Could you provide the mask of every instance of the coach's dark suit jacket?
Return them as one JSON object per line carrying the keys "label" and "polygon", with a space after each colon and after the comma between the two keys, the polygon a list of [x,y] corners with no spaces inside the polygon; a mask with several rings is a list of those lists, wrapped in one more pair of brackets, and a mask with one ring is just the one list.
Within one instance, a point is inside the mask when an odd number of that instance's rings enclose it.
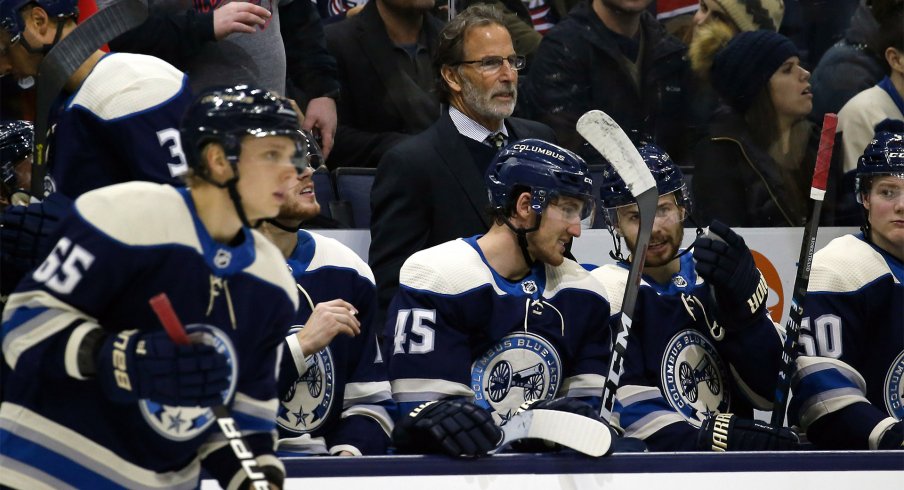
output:
{"label": "coach's dark suit jacket", "polygon": [[[374,1],[369,1],[360,14],[326,27],[325,34],[328,50],[337,60],[341,94],[337,103],[338,123],[335,144],[327,162],[331,169],[340,166],[375,167],[385,152],[400,141],[424,130],[437,120],[441,112],[440,102],[432,92],[433,87],[423,88],[397,66],[398,59]],[[422,30],[430,57],[434,56],[443,22],[432,15],[426,13]]]}
{"label": "coach's dark suit jacket", "polygon": [[[453,239],[486,233],[491,223],[485,213],[489,204],[488,193],[483,176],[479,172],[470,152],[445,109],[439,120],[423,132],[400,143],[385,154],[379,164],[371,195],[371,243],[369,253],[369,262],[376,279],[381,310],[385,310],[398,287],[400,269],[405,260],[415,252]],[[509,135],[509,142],[519,139],[536,138],[554,142],[555,135],[552,129],[542,123],[510,117],[505,122]]]}

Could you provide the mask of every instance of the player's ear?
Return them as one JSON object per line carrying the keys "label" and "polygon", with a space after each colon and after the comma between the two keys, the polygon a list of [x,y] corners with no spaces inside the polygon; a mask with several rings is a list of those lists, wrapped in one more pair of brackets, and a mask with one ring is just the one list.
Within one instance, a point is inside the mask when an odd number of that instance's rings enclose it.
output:
{"label": "player's ear", "polygon": [[528,192],[522,192],[518,197],[515,204],[513,212],[514,216],[523,219],[528,219],[533,212],[531,205],[531,194]]}
{"label": "player's ear", "polygon": [[[50,19],[46,11],[41,7],[33,4],[30,8],[26,7],[21,13],[26,29],[31,31],[37,36],[44,38],[50,31]],[[55,29],[53,29],[53,34],[55,34]]]}
{"label": "player's ear", "polygon": [[201,148],[201,156],[207,167],[210,176],[214,182],[225,182],[234,175],[232,169],[227,159],[222,145],[216,142],[210,142]]}

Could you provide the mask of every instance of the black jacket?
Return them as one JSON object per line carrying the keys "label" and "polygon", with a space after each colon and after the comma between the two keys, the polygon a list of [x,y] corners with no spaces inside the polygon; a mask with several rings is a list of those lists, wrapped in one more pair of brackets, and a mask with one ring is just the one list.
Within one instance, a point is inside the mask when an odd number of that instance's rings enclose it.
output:
{"label": "black jacket", "polygon": [[[423,131],[439,117],[441,106],[431,86],[426,90],[397,66],[397,56],[374,1],[369,1],[360,14],[326,27],[327,47],[337,60],[342,95],[337,106],[339,121],[334,149],[327,163],[332,168],[340,166],[375,167],[385,152],[406,137]],[[422,29],[430,58],[435,55],[443,22],[426,12]]]}
{"label": "black jacket", "polygon": [[[814,127],[800,170],[789,178],[783,178],[779,166],[766,151],[754,142],[745,121],[735,113],[723,107],[715,116],[710,127],[710,138],[699,145],[695,159],[696,165],[693,182],[694,215],[701,225],[706,227],[714,218],[733,227],[789,227],[803,226],[810,213],[809,193],[819,136],[819,127]],[[840,152],[835,152],[831,163],[827,192],[823,202],[820,222],[824,225],[834,224],[837,205],[837,189],[841,184],[841,165]]]}
{"label": "black jacket", "polygon": [[[415,252],[461,237],[467,237],[486,232],[491,223],[485,213],[489,201],[485,182],[471,153],[445,110],[438,120],[424,132],[407,139],[388,151],[379,163],[371,194],[371,242],[369,252],[369,263],[375,275],[380,308],[384,312],[398,287],[400,269],[405,260]],[[515,118],[507,118],[505,123],[509,132],[509,141],[533,137],[554,142],[555,136],[551,129],[541,123]]]}
{"label": "black jacket", "polygon": [[598,157],[583,144],[583,139],[575,132],[575,123],[582,114],[591,109],[600,109],[612,116],[626,132],[634,130],[650,135],[680,164],[688,165],[689,150],[698,138],[704,122],[692,121],[691,108],[692,73],[686,57],[686,47],[676,38],[668,34],[652,15],[646,11],[640,19],[643,38],[640,74],[640,94],[636,89],[620,50],[600,19],[586,1],[577,6],[546,35],[536,53],[525,89],[526,100],[532,117],[551,126],[556,132],[560,144],[580,153],[593,163]]}

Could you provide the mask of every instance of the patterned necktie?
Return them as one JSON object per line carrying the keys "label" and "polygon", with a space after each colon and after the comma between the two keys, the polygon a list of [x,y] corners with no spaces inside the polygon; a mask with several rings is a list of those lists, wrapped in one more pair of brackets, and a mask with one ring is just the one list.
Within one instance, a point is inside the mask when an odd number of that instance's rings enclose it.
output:
{"label": "patterned necktie", "polygon": [[506,137],[502,132],[498,132],[488,136],[485,140],[486,142],[497,150],[504,146]]}

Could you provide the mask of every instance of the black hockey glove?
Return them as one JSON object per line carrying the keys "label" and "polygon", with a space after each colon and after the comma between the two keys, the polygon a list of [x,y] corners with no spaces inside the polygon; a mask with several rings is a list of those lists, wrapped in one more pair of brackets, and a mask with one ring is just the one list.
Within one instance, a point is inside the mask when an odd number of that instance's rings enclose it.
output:
{"label": "black hockey glove", "polygon": [[[230,386],[231,371],[226,356],[218,352],[211,342],[203,341],[204,335],[212,337],[210,333],[193,331],[200,325],[192,325],[188,327],[195,342],[189,345],[176,345],[163,330],[148,332],[133,330],[119,332],[106,338],[96,358],[97,374],[104,392],[113,402],[128,403],[141,399],[148,399],[162,404],[178,406],[212,406],[224,403],[222,392]],[[202,341],[196,341],[199,333]]]}
{"label": "black hockey glove", "polygon": [[704,451],[785,451],[799,449],[799,440],[795,432],[787,428],[776,429],[762,422],[755,420],[738,418],[732,414],[724,413],[705,420],[699,430],[696,449]]}
{"label": "black hockey glove", "polygon": [[502,432],[496,425],[490,413],[477,405],[468,402],[448,400],[424,403],[402,418],[394,428],[392,436],[394,444],[400,453],[417,454],[444,453],[451,456],[477,457],[486,455],[490,450],[494,449],[502,437]]}
{"label": "black hockey glove", "polygon": [[12,267],[24,273],[33,268],[45,257],[54,244],[49,242],[54,230],[71,207],[73,201],[58,192],[50,195],[41,202],[30,204],[26,206],[9,206],[0,217],[0,241],[3,245],[0,249],[0,255],[3,267]]}
{"label": "black hockey glove", "polygon": [[892,426],[882,435],[877,448],[881,450],[898,449],[904,449],[904,421],[899,421]]}
{"label": "black hockey glove", "polygon": [[710,233],[700,236],[695,240],[693,254],[696,264],[696,272],[708,282],[713,289],[718,306],[717,321],[730,332],[740,330],[750,325],[762,315],[765,308],[768,289],[764,278],[755,265],[753,257],[744,240],[726,225],[718,221],[713,221],[709,228]]}

